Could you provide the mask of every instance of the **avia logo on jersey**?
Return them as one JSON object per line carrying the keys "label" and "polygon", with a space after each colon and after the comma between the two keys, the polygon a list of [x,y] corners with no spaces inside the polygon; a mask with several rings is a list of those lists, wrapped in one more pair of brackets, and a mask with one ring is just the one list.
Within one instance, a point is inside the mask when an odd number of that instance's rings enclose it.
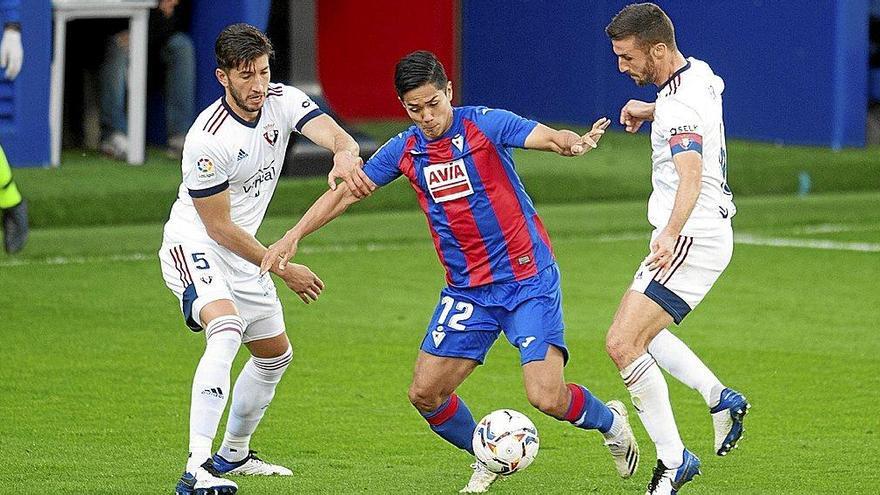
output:
{"label": "avia logo on jersey", "polygon": [[264,131],[263,136],[270,145],[274,146],[277,140],[279,135],[279,131],[275,127],[275,123],[270,123],[264,126]]}
{"label": "avia logo on jersey", "polygon": [[428,166],[424,170],[425,179],[430,193],[435,202],[440,203],[468,196],[474,193],[463,159],[459,159],[452,162]]}
{"label": "avia logo on jersey", "polygon": [[215,178],[215,167],[213,163],[210,158],[204,156],[199,158],[196,165],[197,171],[197,176],[198,180],[203,181],[209,180]]}
{"label": "avia logo on jersey", "polygon": [[258,197],[260,194],[260,187],[264,182],[267,183],[272,182],[276,176],[274,165],[275,160],[274,159],[268,164],[259,170],[245,181],[243,189],[246,194],[250,194],[254,190],[254,197]]}

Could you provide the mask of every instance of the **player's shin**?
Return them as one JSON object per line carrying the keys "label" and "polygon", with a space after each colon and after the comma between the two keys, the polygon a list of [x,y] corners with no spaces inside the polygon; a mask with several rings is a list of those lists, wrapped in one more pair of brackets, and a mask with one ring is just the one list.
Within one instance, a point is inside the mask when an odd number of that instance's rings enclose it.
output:
{"label": "player's shin", "polygon": [[698,391],[703,397],[706,403],[710,408],[718,404],[724,386],[714,374],[686,344],[665,328],[650,342],[648,350],[659,366],[682,383]]}
{"label": "player's shin", "polygon": [[682,454],[684,447],[677,429],[669,397],[667,385],[660,369],[651,355],[646,353],[640,356],[632,363],[621,371],[621,375],[627,388],[631,395],[633,404],[646,430],[656,446],[658,458],[669,468],[678,467],[682,461]]}
{"label": "player's shin", "polygon": [[476,427],[476,423],[470,411],[462,399],[453,393],[446,401],[433,411],[422,414],[434,432],[447,441],[459,448],[473,454],[472,440],[474,431]]}
{"label": "player's shin", "polygon": [[244,321],[239,316],[229,315],[216,318],[205,329],[207,340],[205,351],[196,369],[192,388],[190,418],[190,458],[187,465],[187,471],[192,472],[210,457],[212,444],[222,415],[226,405],[229,391],[231,365],[240,346],[244,327]]}
{"label": "player's shin", "polygon": [[571,396],[570,402],[566,414],[562,419],[569,422],[578,428],[587,429],[596,429],[607,437],[616,435],[622,426],[619,421],[616,422],[612,411],[602,402],[590,393],[589,389],[577,384],[569,383],[567,386]]}
{"label": "player's shin", "polygon": [[280,356],[269,358],[251,357],[243,368],[236,381],[224,439],[218,453],[225,459],[232,462],[240,461],[248,455],[250,438],[259,424],[275,393],[276,387],[292,360],[293,355],[292,348],[288,347],[287,351]]}

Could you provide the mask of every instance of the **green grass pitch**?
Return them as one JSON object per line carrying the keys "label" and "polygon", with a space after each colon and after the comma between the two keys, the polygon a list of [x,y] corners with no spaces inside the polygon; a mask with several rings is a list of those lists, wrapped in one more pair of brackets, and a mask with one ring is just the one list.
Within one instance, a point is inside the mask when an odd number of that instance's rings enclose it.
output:
{"label": "green grass pitch", "polygon": [[[731,265],[704,302],[677,331],[723,380],[748,395],[753,405],[740,448],[724,459],[712,455],[711,420],[698,394],[669,379],[675,413],[684,441],[703,461],[703,475],[686,488],[687,493],[875,493],[880,482],[880,425],[876,408],[880,386],[880,308],[877,291],[880,274],[880,196],[877,192],[799,197],[741,198],[735,228],[740,237]],[[163,285],[155,253],[160,242],[161,225],[36,230],[24,257],[0,257],[2,300],[0,363],[0,493],[170,493],[186,459],[189,385],[204,338],[185,329],[173,296]],[[328,285],[319,302],[306,307],[284,287],[279,288],[296,357],[251,445],[268,459],[293,467],[294,478],[238,479],[241,494],[331,493],[455,493],[469,479],[468,457],[433,435],[406,398],[412,363],[444,278],[420,212],[347,214],[304,243],[298,260],[311,266]],[[567,339],[572,355],[566,378],[585,384],[603,400],[627,397],[617,372],[604,353],[604,335],[618,301],[647,248],[643,201],[577,205],[538,205],[552,238],[562,272]],[[491,493],[642,493],[653,464],[654,450],[636,417],[632,416],[643,454],[641,469],[632,480],[620,481],[598,434],[582,431],[537,413],[525,400],[516,351],[502,339],[459,392],[477,417],[504,406],[524,412],[538,425],[542,447],[533,466],[493,486]],[[260,233],[264,240],[276,239],[292,219],[269,219]],[[772,246],[781,239],[811,247]],[[244,363],[242,351],[233,372]]]}

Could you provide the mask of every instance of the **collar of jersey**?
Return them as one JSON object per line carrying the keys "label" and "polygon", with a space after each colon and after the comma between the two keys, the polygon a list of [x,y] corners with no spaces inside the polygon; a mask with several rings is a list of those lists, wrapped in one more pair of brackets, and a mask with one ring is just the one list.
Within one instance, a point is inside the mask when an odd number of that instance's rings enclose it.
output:
{"label": "collar of jersey", "polygon": [[666,82],[665,82],[658,88],[657,92],[658,94],[676,77],[691,67],[691,61],[686,59],[686,64],[682,67],[673,73]]}
{"label": "collar of jersey", "polygon": [[252,123],[248,121],[243,119],[235,113],[233,109],[227,103],[224,94],[221,98],[222,104],[230,115],[232,117],[238,122],[243,125],[250,128],[256,128],[256,127],[260,120],[262,111],[262,108],[260,109],[256,118]]}

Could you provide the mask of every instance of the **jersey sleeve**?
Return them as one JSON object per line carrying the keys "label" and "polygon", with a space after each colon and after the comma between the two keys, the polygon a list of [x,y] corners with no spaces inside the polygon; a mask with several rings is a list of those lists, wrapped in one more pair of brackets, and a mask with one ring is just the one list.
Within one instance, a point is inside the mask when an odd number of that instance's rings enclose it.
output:
{"label": "jersey sleeve", "polygon": [[182,162],[183,182],[187,188],[191,197],[196,198],[208,197],[228,189],[229,185],[229,166],[231,162],[228,158],[226,152],[218,145],[207,138],[191,134],[187,136],[184,146]]}
{"label": "jersey sleeve", "polygon": [[312,99],[302,91],[292,86],[282,86],[283,96],[287,104],[285,106],[290,113],[290,117],[289,124],[291,129],[301,133],[304,125],[312,119],[321,115],[324,113]]}
{"label": "jersey sleeve", "polygon": [[510,111],[498,109],[492,109],[485,107],[477,107],[476,112],[476,123],[480,128],[492,141],[505,146],[523,148],[525,144],[525,140],[538,124],[536,121],[524,118]]}
{"label": "jersey sleeve", "polygon": [[366,175],[378,186],[384,186],[403,174],[399,166],[404,147],[404,134],[402,133],[390,139],[377,150],[368,160],[365,164],[363,170]]}
{"label": "jersey sleeve", "polygon": [[662,123],[664,127],[665,137],[669,144],[672,156],[685,152],[694,151],[702,155],[702,145],[704,129],[702,119],[697,111],[690,106],[680,101],[673,100],[668,103],[668,107]]}

